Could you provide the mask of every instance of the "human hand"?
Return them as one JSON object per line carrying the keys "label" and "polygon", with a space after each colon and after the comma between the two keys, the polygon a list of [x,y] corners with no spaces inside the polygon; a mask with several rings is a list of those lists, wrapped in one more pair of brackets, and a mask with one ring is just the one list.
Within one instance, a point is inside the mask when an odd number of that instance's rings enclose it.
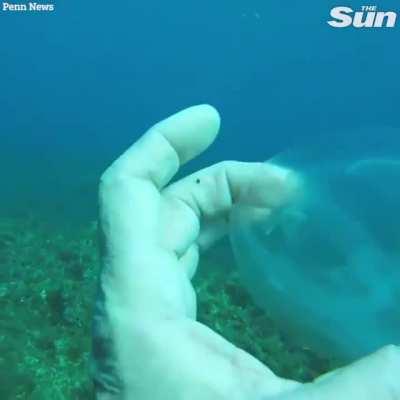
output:
{"label": "human hand", "polygon": [[331,399],[400,399],[400,388],[396,374],[399,370],[400,359],[397,348],[391,347],[349,367],[322,378],[314,383],[304,385],[275,376],[269,368],[210,329],[196,321],[196,296],[190,281],[196,270],[200,253],[228,232],[230,211],[235,204],[246,204],[257,207],[264,216],[273,213],[292,199],[299,187],[299,181],[294,172],[265,163],[223,162],[202,170],[175,183],[168,183],[184,163],[197,156],[213,142],[218,132],[220,123],[218,113],[210,106],[196,106],[183,111],[155,125],[108,168],[102,177],[100,187],[100,228],[102,236],[102,267],[99,296],[94,321],[95,380],[98,386],[97,395],[99,399],[172,400],[204,400]]}

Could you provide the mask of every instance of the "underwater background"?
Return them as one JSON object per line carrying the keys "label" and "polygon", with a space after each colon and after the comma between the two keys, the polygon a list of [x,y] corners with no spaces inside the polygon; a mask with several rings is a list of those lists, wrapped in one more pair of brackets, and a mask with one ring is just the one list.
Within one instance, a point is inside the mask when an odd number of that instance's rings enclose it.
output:
{"label": "underwater background", "polygon": [[[99,175],[115,158],[155,122],[192,104],[210,103],[220,111],[222,118],[221,133],[214,145],[204,154],[183,168],[180,176],[224,159],[261,161],[290,148],[323,143],[328,150],[343,141],[373,147],[380,143],[399,144],[400,66],[400,25],[391,29],[334,29],[327,24],[330,11],[337,3],[321,1],[311,5],[295,0],[289,3],[258,1],[182,1],[82,2],[68,0],[55,2],[56,10],[51,13],[15,13],[0,11],[0,399],[86,399],[92,396],[87,367],[90,344],[90,319],[97,269],[96,220],[97,206],[96,192]],[[274,371],[290,378],[308,380],[329,368],[331,362],[305,349],[292,346],[264,311],[259,310],[239,283],[233,267],[233,258],[220,257],[217,252],[204,260],[204,271],[214,271],[196,278],[200,319],[271,366]],[[400,11],[396,1],[379,1],[378,9]],[[365,2],[352,1],[344,4],[358,10]]]}

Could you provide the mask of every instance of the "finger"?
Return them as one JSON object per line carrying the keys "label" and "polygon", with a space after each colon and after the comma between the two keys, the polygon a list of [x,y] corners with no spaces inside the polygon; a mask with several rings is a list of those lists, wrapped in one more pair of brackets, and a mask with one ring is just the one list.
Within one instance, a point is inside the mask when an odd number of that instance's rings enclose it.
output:
{"label": "finger", "polygon": [[291,201],[299,188],[299,178],[294,172],[288,169],[267,163],[249,163],[233,161],[224,161],[202,170],[172,184],[163,191],[163,195],[177,197],[188,204],[199,217],[215,218],[230,211],[233,204],[251,205],[257,207],[277,208]]}
{"label": "finger", "polygon": [[221,239],[226,236],[229,230],[229,220],[225,217],[215,219],[211,220],[204,220],[202,224],[201,230],[197,240],[197,243],[199,247],[199,251],[202,253],[206,251]]}
{"label": "finger", "polygon": [[[226,231],[226,226],[232,206],[236,204],[250,205],[255,207],[267,209],[276,209],[286,204],[293,199],[299,188],[299,180],[294,172],[268,163],[246,163],[230,161],[217,164],[187,177],[167,187],[162,193],[166,198],[178,199],[190,209],[197,216],[197,220],[201,220],[202,227],[198,242],[201,248],[209,246],[216,240],[220,239]],[[179,246],[181,240],[187,240],[187,238],[169,236],[169,240],[174,240],[174,246]],[[196,221],[195,217],[190,220]]]}
{"label": "finger", "polygon": [[153,126],[135,143],[123,154],[118,158],[106,172],[114,176],[133,177],[140,178],[150,181],[160,188],[166,185],[178,170],[181,165],[195,157],[207,148],[214,140],[218,132],[220,124],[220,118],[218,112],[212,107],[208,105],[198,105],[179,112]]}
{"label": "finger", "polygon": [[189,279],[192,279],[196,272],[199,260],[199,249],[197,244],[193,243],[188,249],[181,257],[179,260],[183,270],[185,270]]}
{"label": "finger", "polygon": [[[302,390],[304,390],[303,397],[292,395],[294,399],[305,399],[334,400],[338,399],[347,400],[400,400],[400,380],[397,378],[400,370],[400,349],[396,346],[388,346],[346,367],[327,374],[317,379],[315,383],[304,386]],[[292,398],[288,396],[288,400]]]}
{"label": "finger", "polygon": [[[275,212],[269,208],[252,206],[251,204],[247,206],[236,207],[234,213],[229,212],[229,215],[219,217],[219,218],[209,220],[205,219],[202,224],[202,227],[197,242],[201,252],[205,252],[216,243],[227,235],[231,229],[232,223],[241,223],[241,221],[246,221],[246,224],[262,223],[263,229],[266,234],[270,233],[276,224],[277,216]],[[234,211],[232,207],[230,211]]]}

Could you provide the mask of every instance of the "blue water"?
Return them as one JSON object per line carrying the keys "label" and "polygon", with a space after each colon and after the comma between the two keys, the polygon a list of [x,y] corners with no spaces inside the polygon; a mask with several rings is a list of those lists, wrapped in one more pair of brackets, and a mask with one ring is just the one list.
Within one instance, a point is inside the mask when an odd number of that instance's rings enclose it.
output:
{"label": "blue water", "polygon": [[[215,105],[221,113],[223,121],[221,136],[209,151],[183,169],[186,173],[223,159],[263,160],[289,147],[321,140],[334,147],[337,136],[348,135],[348,141],[360,140],[360,134],[354,135],[350,132],[360,131],[362,140],[386,140],[387,130],[381,132],[371,127],[399,128],[400,80],[399,26],[392,29],[335,29],[328,26],[329,11],[337,2],[321,1],[311,5],[295,0],[289,3],[258,1],[166,1],[98,2],[70,0],[56,2],[56,12],[49,14],[13,14],[0,12],[0,181],[0,214],[7,215],[41,214],[50,219],[86,221],[96,216],[96,185],[99,174],[114,158],[153,123],[186,106],[206,102]],[[379,10],[400,10],[396,1],[380,1]],[[357,9],[366,3],[353,1],[345,4]],[[396,134],[391,134],[391,140],[397,141]]]}

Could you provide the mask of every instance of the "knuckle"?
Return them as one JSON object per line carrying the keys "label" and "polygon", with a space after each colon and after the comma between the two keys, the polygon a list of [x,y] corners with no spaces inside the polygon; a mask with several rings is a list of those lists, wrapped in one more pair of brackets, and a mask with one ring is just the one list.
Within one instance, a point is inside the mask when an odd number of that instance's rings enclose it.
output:
{"label": "knuckle", "polygon": [[389,344],[384,347],[380,350],[379,351],[381,355],[385,362],[396,365],[400,368],[400,347],[392,344]]}
{"label": "knuckle", "polygon": [[101,175],[99,183],[99,193],[105,193],[119,186],[124,185],[128,181],[128,177],[124,174],[121,173],[121,171],[113,166],[111,166]]}
{"label": "knuckle", "polygon": [[241,163],[238,161],[229,160],[225,160],[220,162],[219,161],[218,166],[221,168],[225,170],[228,170],[238,166]]}
{"label": "knuckle", "polygon": [[223,160],[225,161],[221,161],[218,163],[218,167],[222,168],[220,169],[225,169],[229,168],[229,166],[231,163],[231,161],[227,160]]}
{"label": "knuckle", "polygon": [[114,182],[114,176],[110,171],[110,169],[108,169],[101,175],[99,183],[99,191],[101,194],[107,191]]}
{"label": "knuckle", "polygon": [[108,169],[100,176],[100,180],[99,182],[100,186],[104,186],[110,183],[111,179],[111,175],[109,171],[109,169]]}

